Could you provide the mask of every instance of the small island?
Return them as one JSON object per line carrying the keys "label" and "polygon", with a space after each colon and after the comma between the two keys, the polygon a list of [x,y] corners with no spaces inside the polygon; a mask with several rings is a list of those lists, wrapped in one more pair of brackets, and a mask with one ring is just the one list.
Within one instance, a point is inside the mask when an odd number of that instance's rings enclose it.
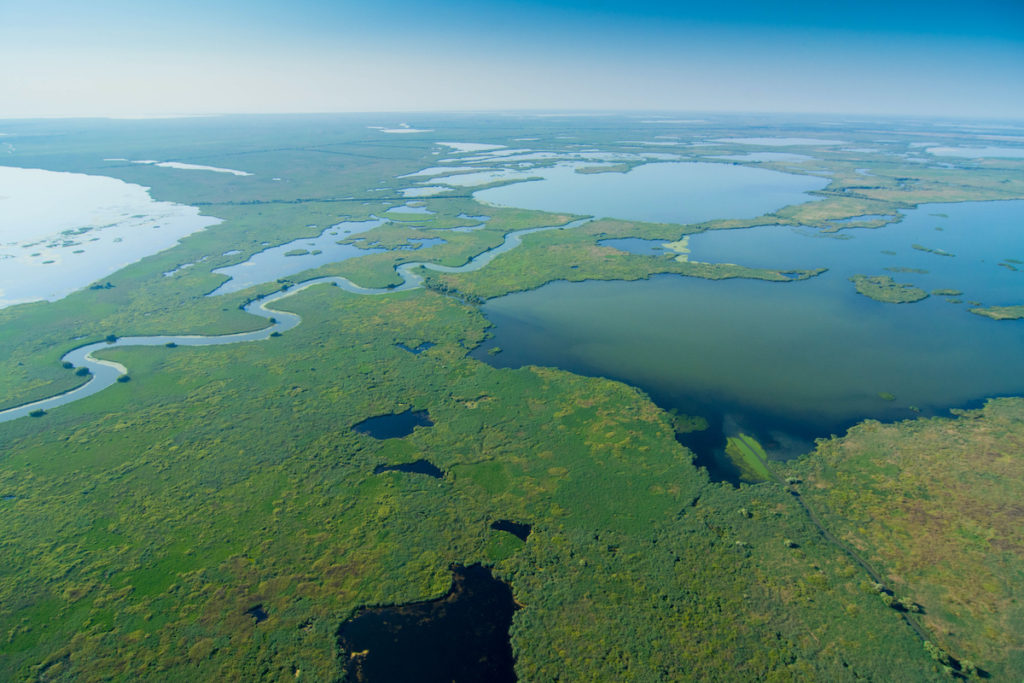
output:
{"label": "small island", "polygon": [[870,276],[858,274],[849,279],[855,284],[857,292],[876,301],[887,303],[913,303],[924,299],[930,296],[924,290],[907,283],[897,283],[889,276]]}
{"label": "small island", "polygon": [[968,310],[972,313],[984,316],[996,320],[1013,320],[1024,319],[1024,305],[1015,305],[1011,306],[997,306],[972,308]]}

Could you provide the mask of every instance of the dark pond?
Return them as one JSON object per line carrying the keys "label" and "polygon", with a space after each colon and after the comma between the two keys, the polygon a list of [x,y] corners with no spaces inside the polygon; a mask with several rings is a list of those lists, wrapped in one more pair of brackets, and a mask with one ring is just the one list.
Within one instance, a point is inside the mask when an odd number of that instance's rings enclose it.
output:
{"label": "dark pond", "polygon": [[522,541],[526,541],[532,529],[531,525],[523,523],[519,523],[508,520],[496,520],[490,525],[492,529],[507,532],[517,537]]}
{"label": "dark pond", "polygon": [[338,643],[350,679],[361,682],[392,681],[415,681],[425,683],[441,683],[483,681],[502,683],[515,681],[514,660],[509,635],[513,614],[517,608],[508,585],[492,576],[490,570],[476,564],[466,567],[453,567],[453,585],[446,595],[438,600],[387,607],[363,609],[338,629]]}
{"label": "dark pond", "polygon": [[427,410],[414,411],[410,408],[401,413],[384,415],[372,417],[355,424],[352,428],[356,431],[378,439],[400,438],[411,434],[416,426],[423,426],[428,427],[433,425]]}
{"label": "dark pond", "polygon": [[257,624],[265,621],[268,617],[268,615],[261,603],[245,611],[247,614],[255,618]]}
{"label": "dark pond", "polygon": [[709,422],[709,428],[705,430],[676,435],[676,440],[695,454],[694,465],[705,468],[712,482],[727,482],[738,488],[741,482],[741,470],[728,456],[724,451],[727,443],[720,419],[713,423]]}
{"label": "dark pond", "polygon": [[444,474],[443,471],[425,459],[420,459],[413,462],[394,465],[379,465],[374,469],[373,473],[378,474],[389,471],[394,471],[426,475],[436,478],[443,478]]}
{"label": "dark pond", "polygon": [[419,354],[426,350],[436,345],[432,342],[423,342],[415,347],[410,347],[404,343],[399,342],[394,345],[399,348],[414,354]]}

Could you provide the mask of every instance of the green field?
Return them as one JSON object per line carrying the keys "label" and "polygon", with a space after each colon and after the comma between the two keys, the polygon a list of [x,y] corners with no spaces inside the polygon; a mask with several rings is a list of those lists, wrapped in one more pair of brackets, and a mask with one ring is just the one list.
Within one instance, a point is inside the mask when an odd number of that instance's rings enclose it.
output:
{"label": "green field", "polygon": [[726,453],[741,471],[741,478],[745,481],[753,483],[764,481],[773,481],[777,479],[768,468],[767,463],[768,457],[763,448],[753,437],[745,434],[740,434],[733,437],[728,437],[726,449]]}

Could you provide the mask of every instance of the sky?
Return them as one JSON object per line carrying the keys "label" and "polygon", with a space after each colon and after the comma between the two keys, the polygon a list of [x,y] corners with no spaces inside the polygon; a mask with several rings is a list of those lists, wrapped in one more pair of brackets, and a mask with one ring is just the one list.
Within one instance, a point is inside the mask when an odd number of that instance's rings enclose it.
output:
{"label": "sky", "polygon": [[425,0],[161,0],[0,0],[0,118],[240,113],[541,110],[562,111],[712,111],[871,114],[1024,119],[1024,0],[816,0],[720,0],[707,2],[635,0]]}

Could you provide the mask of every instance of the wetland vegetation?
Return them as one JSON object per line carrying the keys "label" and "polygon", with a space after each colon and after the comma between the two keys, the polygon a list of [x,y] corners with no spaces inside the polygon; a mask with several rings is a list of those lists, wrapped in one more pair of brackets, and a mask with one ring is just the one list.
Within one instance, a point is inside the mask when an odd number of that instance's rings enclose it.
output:
{"label": "wetland vegetation", "polygon": [[[0,409],[27,404],[89,382],[60,359],[83,344],[130,379],[80,400],[0,424],[0,517],[6,561],[0,569],[0,678],[15,680],[372,680],[407,664],[447,680],[482,662],[505,680],[891,680],[927,681],[981,675],[1010,680],[1024,675],[1017,594],[1024,590],[1018,520],[1024,424],[1020,399],[1002,398],[946,418],[938,414],[992,395],[1021,393],[1019,320],[991,321],[934,298],[909,307],[880,306],[857,295],[826,251],[789,249],[792,243],[847,251],[860,273],[894,267],[923,291],[957,288],[986,311],[1019,308],[1020,271],[1019,232],[984,230],[1012,223],[1024,194],[1024,165],[1016,159],[957,159],[955,166],[901,161],[912,142],[937,130],[908,120],[866,129],[719,117],[699,127],[656,127],[702,145],[651,149],[651,126],[632,118],[417,117],[413,135],[381,135],[382,117],[308,116],[146,121],[24,121],[5,126],[13,147],[4,164],[115,177],[220,221],[59,300],[0,309]],[[734,214],[726,204],[648,224],[653,205],[620,216],[568,205],[546,211],[479,204],[517,172],[606,184],[666,161],[792,175],[813,194]],[[283,258],[291,270],[208,296],[231,280],[219,270],[300,247],[309,253]],[[326,228],[358,223],[367,229],[327,238],[363,253],[298,270]],[[419,172],[449,164],[500,179],[493,189],[443,183]],[[205,173],[108,159],[173,159],[251,174]],[[539,321],[546,353],[530,355],[528,318],[514,319],[516,300]],[[676,245],[686,235],[688,250],[631,251],[610,240],[641,239]],[[187,336],[253,333],[252,343],[190,346]],[[719,450],[737,485],[715,481],[711,460]],[[971,146],[975,132],[942,129],[950,145]],[[548,226],[487,257],[512,232]],[[765,156],[765,139],[805,156]],[[291,292],[264,315],[251,315],[279,290]],[[302,282],[331,276],[349,278],[351,288]],[[409,203],[408,192],[436,186],[444,192]],[[608,346],[604,326],[634,331]],[[778,250],[756,248],[761,240],[793,239]],[[959,228],[973,217],[979,230],[968,240]],[[567,162],[606,171],[577,174]]]}

